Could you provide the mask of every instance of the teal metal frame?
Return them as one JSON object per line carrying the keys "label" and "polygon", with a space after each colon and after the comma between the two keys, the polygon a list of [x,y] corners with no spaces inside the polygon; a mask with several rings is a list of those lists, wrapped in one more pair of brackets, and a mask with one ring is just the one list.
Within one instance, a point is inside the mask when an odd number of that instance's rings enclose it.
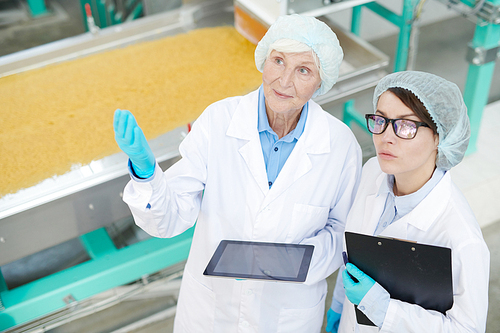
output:
{"label": "teal metal frame", "polygon": [[[464,101],[467,106],[471,129],[471,135],[468,148],[467,153],[474,153],[477,149],[477,142],[483,111],[487,103],[495,66],[495,59],[486,63],[476,65],[471,62],[469,66],[464,93]],[[500,24],[496,24],[484,21],[478,17],[474,36],[471,45],[474,48],[483,48],[486,50],[498,48],[500,39]],[[500,0],[490,0],[489,2],[494,6],[500,6]],[[463,1],[468,6],[473,7],[476,3]]]}
{"label": "teal metal frame", "polygon": [[100,28],[105,28],[114,25],[133,20],[139,17],[143,14],[143,5],[142,1],[137,1],[133,0],[127,1],[125,10],[130,14],[127,15],[123,12],[119,12],[112,1],[100,0],[80,0],[84,26],[87,32],[89,30],[87,20],[85,8],[85,4],[89,3],[95,23]]}
{"label": "teal metal frame", "polygon": [[92,259],[88,261],[29,283],[13,289],[9,291],[3,278],[0,274],[0,331],[23,324],[51,313],[72,306],[64,301],[65,298],[80,301],[105,291],[137,280],[147,275],[186,260],[188,256],[194,231],[194,227],[178,236],[167,239],[151,238],[118,250],[104,228],[98,229],[87,234],[80,236],[80,240]]}
{"label": "teal metal frame", "polygon": [[107,5],[105,0],[80,0],[84,26],[87,32],[89,29],[87,22],[87,18],[85,8],[85,4],[89,4],[91,9],[92,15],[94,19],[95,24],[100,28],[104,28],[112,25],[122,23],[123,21],[122,15],[117,13],[114,5],[112,4]]}
{"label": "teal metal frame", "polygon": [[27,0],[31,15],[34,17],[45,15],[50,13],[45,4],[45,0]]}
{"label": "teal metal frame", "polygon": [[[358,6],[352,8],[351,32],[359,36],[360,31],[362,8],[365,7],[384,18],[395,25],[400,29],[397,46],[395,52],[394,71],[401,71],[406,69],[407,65],[412,24],[414,19],[414,9],[418,1],[416,0],[403,0],[402,15],[397,14],[376,2],[371,2]],[[354,122],[367,132],[364,117],[356,110],[352,99],[344,103],[343,116],[343,120],[350,128]]]}
{"label": "teal metal frame", "polygon": [[[353,122],[368,132],[364,124],[365,124],[363,116],[358,112],[356,110],[354,104],[354,99],[351,99],[344,103],[343,110],[343,121],[347,126],[352,127]],[[363,6],[356,6],[352,8],[351,31],[354,34],[358,36],[360,35],[361,18],[361,11]]]}
{"label": "teal metal frame", "polygon": [[386,19],[400,29],[397,46],[395,52],[395,56],[394,71],[402,71],[407,68],[407,64],[412,24],[414,20],[414,11],[415,7],[419,2],[415,0],[404,0],[403,3],[402,14],[398,15],[385,7],[376,2],[366,3],[365,7],[371,10],[375,13]]}

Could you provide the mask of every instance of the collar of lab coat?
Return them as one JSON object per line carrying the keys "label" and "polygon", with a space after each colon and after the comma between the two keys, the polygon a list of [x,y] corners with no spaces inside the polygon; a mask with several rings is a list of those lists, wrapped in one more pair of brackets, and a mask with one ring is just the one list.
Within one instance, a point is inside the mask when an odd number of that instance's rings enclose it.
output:
{"label": "collar of lab coat", "polygon": [[228,128],[226,135],[232,137],[248,141],[245,145],[240,148],[239,152],[245,160],[255,180],[265,196],[264,206],[268,204],[279,196],[298,179],[307,173],[312,169],[312,163],[307,154],[321,154],[330,152],[330,133],[327,116],[322,110],[320,106],[314,102],[310,100],[308,116],[303,133],[297,142],[293,150],[282,169],[271,189],[269,188],[266,171],[258,129],[258,90],[242,97],[237,106]]}
{"label": "collar of lab coat", "polygon": [[[327,119],[320,106],[310,99],[309,104],[309,113],[306,122],[303,134],[299,140],[309,154],[321,154],[330,152],[330,133]],[[247,95],[242,97],[236,109],[226,133],[229,136],[246,140],[260,140],[258,130],[258,114],[257,110],[258,104],[258,89]]]}
{"label": "collar of lab coat", "polygon": [[[427,231],[445,208],[451,194],[450,190],[452,185],[451,177],[448,171],[439,182],[423,200],[411,211],[395,223],[399,222],[402,223],[407,223],[423,231]],[[377,187],[377,191],[378,195],[388,195],[388,193],[384,191],[379,191],[382,184],[387,183],[389,175],[383,173],[376,179]]]}

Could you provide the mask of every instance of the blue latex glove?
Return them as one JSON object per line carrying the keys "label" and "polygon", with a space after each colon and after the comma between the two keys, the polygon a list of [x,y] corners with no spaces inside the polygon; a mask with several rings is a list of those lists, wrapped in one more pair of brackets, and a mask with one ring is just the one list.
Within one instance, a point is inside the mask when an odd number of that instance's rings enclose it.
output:
{"label": "blue latex glove", "polygon": [[138,125],[132,113],[126,110],[122,110],[116,109],[114,116],[114,125],[115,139],[119,146],[129,157],[134,171],[137,176],[141,178],[150,178],[154,173],[156,161],[154,156],[141,129]]}
{"label": "blue latex glove", "polygon": [[341,314],[336,312],[331,309],[330,308],[327,312],[327,319],[326,332],[338,333],[339,322],[340,323]]}
{"label": "blue latex glove", "polygon": [[[349,262],[346,266],[346,270],[344,270],[342,275],[345,293],[350,302],[354,304],[358,305],[366,294],[373,286],[375,283],[375,281],[354,265]],[[349,275],[348,272],[355,278],[359,281],[356,283]]]}

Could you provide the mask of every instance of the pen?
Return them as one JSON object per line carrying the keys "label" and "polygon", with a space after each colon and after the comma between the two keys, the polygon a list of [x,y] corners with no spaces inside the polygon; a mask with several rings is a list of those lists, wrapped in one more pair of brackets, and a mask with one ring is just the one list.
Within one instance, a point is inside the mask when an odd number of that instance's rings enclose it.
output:
{"label": "pen", "polygon": [[[343,261],[345,266],[346,266],[348,262],[349,263],[348,259],[347,254],[344,250],[342,253]],[[347,271],[347,268],[346,271],[350,278],[356,283],[360,282],[359,281]]]}

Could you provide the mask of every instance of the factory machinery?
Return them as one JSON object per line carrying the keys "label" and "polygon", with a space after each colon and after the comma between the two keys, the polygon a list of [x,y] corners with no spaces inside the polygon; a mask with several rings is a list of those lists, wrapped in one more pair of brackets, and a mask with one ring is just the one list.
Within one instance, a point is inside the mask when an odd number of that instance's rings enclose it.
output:
{"label": "factory machinery", "polygon": [[[141,292],[158,281],[171,281],[172,289],[176,289],[191,243],[193,228],[172,239],[151,238],[135,229],[129,209],[122,201],[123,188],[129,179],[126,154],[118,153],[77,168],[61,176],[50,178],[37,185],[0,198],[0,266],[4,275],[0,274],[0,331],[13,332],[44,332],[68,322],[100,311]],[[175,9],[84,34],[6,56],[0,58],[0,77],[12,75],[51,64],[67,61],[141,42],[178,34],[199,28],[233,24],[248,40],[256,42],[279,14],[296,12],[321,17],[337,34],[345,54],[338,81],[331,91],[315,100],[320,104],[345,103],[344,120],[348,123],[361,123],[361,116],[355,111],[353,99],[358,93],[375,86],[379,79],[386,74],[389,58],[357,36],[359,32],[361,8],[366,7],[382,15],[401,29],[400,38],[396,52],[395,70],[406,69],[411,29],[416,5],[415,1],[403,0],[403,15],[395,14],[375,2],[367,0],[350,0],[341,2],[319,1],[276,1],[212,0],[208,1],[191,1]],[[166,169],[179,159],[178,146],[189,130],[187,125],[168,132],[149,142],[162,168]],[[337,27],[324,15],[353,7],[352,31],[345,31]],[[26,282],[20,276],[10,282],[8,273],[13,267],[25,272]],[[482,67],[492,51],[485,51],[486,56],[473,66]],[[54,251],[61,260],[55,263],[43,258],[49,258]],[[490,20],[484,26],[498,28],[498,24]],[[168,316],[175,314],[175,303],[173,308],[165,310]]]}

